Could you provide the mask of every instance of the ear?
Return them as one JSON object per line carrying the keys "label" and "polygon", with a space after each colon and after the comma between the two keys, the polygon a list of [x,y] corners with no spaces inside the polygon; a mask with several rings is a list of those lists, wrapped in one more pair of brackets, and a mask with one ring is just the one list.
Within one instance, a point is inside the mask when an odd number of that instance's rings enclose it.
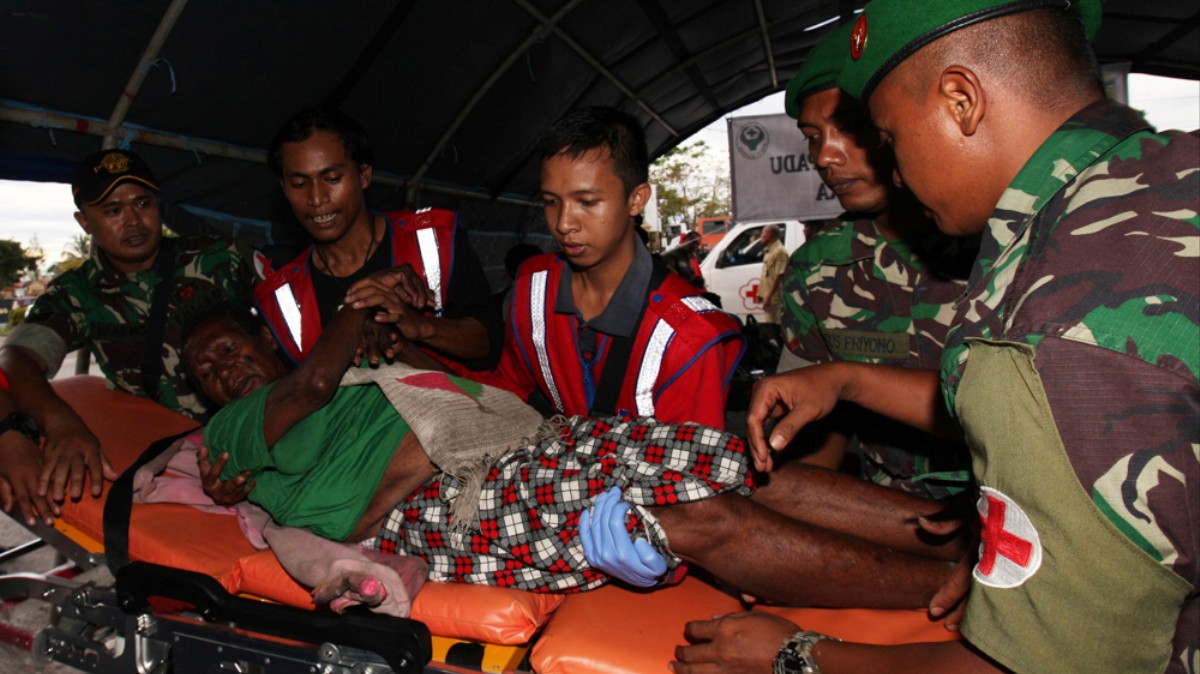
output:
{"label": "ear", "polygon": [[91,235],[91,230],[90,225],[85,214],[81,211],[76,211],[74,214],[74,218],[87,235]]}
{"label": "ear", "polygon": [[260,335],[273,351],[279,350],[278,344],[270,328],[266,325],[262,325],[260,328]]}
{"label": "ear", "polygon": [[360,175],[360,188],[365,191],[369,186],[371,182],[373,174],[373,168],[371,164],[359,164],[358,168]]}
{"label": "ear", "polygon": [[642,214],[647,204],[651,194],[650,186],[646,183],[641,183],[633,189],[628,199],[628,214],[632,217]]}
{"label": "ear", "polygon": [[975,134],[986,113],[986,95],[978,77],[971,69],[953,64],[942,72],[938,82],[937,94],[963,135],[970,136]]}

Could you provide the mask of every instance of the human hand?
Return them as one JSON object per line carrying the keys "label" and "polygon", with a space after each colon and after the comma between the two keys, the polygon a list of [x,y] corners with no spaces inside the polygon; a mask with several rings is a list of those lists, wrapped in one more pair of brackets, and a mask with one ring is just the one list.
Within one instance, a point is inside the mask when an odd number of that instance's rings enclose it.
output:
{"label": "human hand", "polygon": [[597,497],[591,509],[584,512],[580,519],[579,530],[585,557],[592,568],[624,581],[636,587],[651,587],[659,583],[667,568],[667,562],[650,543],[642,539],[632,540],[625,527],[625,519],[630,505],[622,500],[622,490],[618,487],[614,487]]}
{"label": "human hand", "polygon": [[103,487],[103,480],[115,481],[118,475],[102,452],[98,440],[78,417],[71,419],[58,419],[48,423],[44,433],[42,452],[42,467],[36,492],[43,497],[49,496],[54,515],[61,515],[60,505],[68,495],[73,499],[82,498],[84,478],[90,476],[92,497],[100,497]]}
{"label": "human hand", "polygon": [[420,312],[435,305],[436,299],[423,278],[408,263],[397,267],[377,271],[351,285],[344,302],[358,308],[380,305],[375,303],[382,297],[392,297]]}
{"label": "human hand", "polygon": [[[755,383],[747,415],[747,434],[756,469],[765,473],[773,468],[772,452],[783,450],[805,425],[825,417],[833,410],[840,398],[844,383],[835,364],[820,364],[767,377]],[[769,422],[779,419],[770,430],[769,444],[766,435]]]}
{"label": "human hand", "polygon": [[[966,598],[969,591],[972,572],[976,561],[977,545],[967,545],[967,551],[957,563],[952,573],[934,595],[928,606],[929,615],[935,619],[943,619],[943,626],[949,631],[958,631],[967,605]],[[960,519],[919,517],[917,521],[922,531],[941,537],[958,534],[974,537],[973,528]]]}
{"label": "human hand", "polygon": [[12,513],[14,506],[25,523],[30,527],[36,524],[36,515],[40,515],[45,525],[52,525],[54,510],[43,494],[38,493],[39,476],[42,470],[42,456],[40,448],[19,431],[0,434],[0,505],[5,513]]}
{"label": "human hand", "polygon": [[691,645],[675,647],[675,662],[669,663],[670,669],[677,674],[706,674],[714,672],[725,674],[761,674],[772,671],[774,660],[784,640],[800,630],[797,625],[783,618],[766,612],[757,611],[739,613],[715,617],[711,620],[690,622],[685,625],[685,637]]}
{"label": "human hand", "polygon": [[215,461],[210,463],[210,455],[207,447],[202,446],[197,452],[197,456],[203,490],[217,505],[226,506],[232,506],[245,499],[256,483],[251,479],[251,470],[244,471],[231,480],[223,481],[219,477],[228,460],[228,453],[222,453]]}
{"label": "human hand", "polygon": [[384,359],[390,361],[394,360],[406,345],[406,341],[396,328],[390,325],[378,323],[368,317],[362,336],[362,341],[355,354],[354,362],[356,366],[361,364],[364,357],[371,366],[377,366]]}

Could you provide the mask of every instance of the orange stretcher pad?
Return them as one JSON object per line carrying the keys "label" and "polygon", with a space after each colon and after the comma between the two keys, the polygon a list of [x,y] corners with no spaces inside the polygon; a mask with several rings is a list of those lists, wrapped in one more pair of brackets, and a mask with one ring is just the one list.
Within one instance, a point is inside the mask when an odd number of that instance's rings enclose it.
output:
{"label": "orange stretcher pad", "polygon": [[[426,624],[435,637],[434,658],[442,660],[437,641],[466,641],[516,648],[533,644],[528,663],[540,674],[636,674],[667,671],[675,646],[684,643],[683,628],[687,622],[744,610],[738,600],[693,577],[677,585],[653,591],[639,591],[613,586],[578,595],[535,594],[517,590],[457,584],[427,583],[413,603],[412,618]],[[308,592],[286,573],[270,551],[256,551],[243,536],[234,517],[205,513],[185,505],[137,504],[130,518],[129,559],[204,573],[218,580],[226,590],[303,608],[315,608]],[[102,377],[80,376],[53,381],[55,391],[75,409],[99,439],[104,452],[118,472],[125,470],[153,441],[189,430],[196,422],[150,401],[107,389]],[[947,641],[958,637],[920,611],[797,609],[770,608],[804,627],[849,640],[881,644]],[[56,528],[90,552],[101,552],[103,505],[108,485],[101,500],[88,497],[66,504]],[[481,663],[486,671],[513,670],[519,657],[506,656]]]}

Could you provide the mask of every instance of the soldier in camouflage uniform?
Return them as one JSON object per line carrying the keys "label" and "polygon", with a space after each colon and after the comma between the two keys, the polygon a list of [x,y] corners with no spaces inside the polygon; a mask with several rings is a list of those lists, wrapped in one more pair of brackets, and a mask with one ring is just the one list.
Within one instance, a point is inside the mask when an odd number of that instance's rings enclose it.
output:
{"label": "soldier in camouflage uniform", "polygon": [[[1007,0],[873,1],[861,17],[839,85],[868,104],[875,123],[894,147],[901,175],[948,233],[983,232],[983,243],[943,358],[942,390],[949,409],[963,425],[982,492],[978,504],[983,535],[961,630],[969,643],[907,647],[901,656],[928,672],[994,672],[1095,671],[1195,673],[1200,669],[1200,507],[1196,486],[1200,478],[1200,303],[1196,294],[1200,268],[1200,134],[1152,131],[1133,110],[1104,99],[1085,34],[1094,34],[1101,13],[1098,0],[1032,3]],[[774,448],[832,398],[851,397],[902,419],[911,413],[886,395],[892,381],[861,381],[845,370],[823,382],[795,375],[765,385],[751,412],[760,421],[776,403],[793,409],[771,434]],[[851,655],[857,664],[837,671],[879,671],[899,657],[894,649],[853,647],[802,634],[791,637],[819,669],[841,667]],[[777,634],[797,627],[757,617],[736,627]],[[761,427],[752,420],[751,441],[757,452],[768,452]]]}
{"label": "soldier in camouflage uniform", "polygon": [[[890,181],[895,161],[858,104],[835,87],[852,24],[845,24],[815,47],[787,88],[786,112],[797,121],[824,182],[836,193],[847,211],[833,227],[824,229],[792,255],[783,283],[783,323],[787,348],[781,359],[780,372],[834,360],[888,365],[937,371],[956,299],[962,292],[973,251],[961,252],[959,242],[939,233],[908,191],[895,187]],[[920,432],[853,406],[843,406],[819,441],[821,447],[801,460],[837,468],[851,435],[858,439],[863,478],[931,498],[944,499],[969,485],[967,452],[964,445]]]}
{"label": "soldier in camouflage uniform", "polygon": [[[46,380],[57,372],[67,352],[88,347],[113,388],[153,399],[200,421],[208,420],[210,409],[189,383],[179,353],[183,327],[191,317],[232,298],[247,299],[254,284],[261,280],[263,260],[242,244],[216,238],[164,239],[155,177],[139,156],[118,150],[96,152],[81,163],[71,184],[78,208],[75,218],[96,243],[96,252],[80,266],[55,278],[31,309],[25,322],[11,333],[0,352],[0,367],[8,374],[16,407],[36,419],[45,436],[42,457],[25,457],[42,463],[37,490],[61,502],[68,479],[73,498],[81,494],[84,474],[91,474],[93,494],[99,494],[101,472],[110,472],[94,436],[68,406],[53,393]],[[163,300],[165,324],[159,344],[147,344],[150,307],[164,270],[170,270],[171,284]],[[25,478],[4,474],[8,487],[23,492],[18,501],[24,514],[29,515],[28,460],[23,462]],[[147,348],[161,352],[161,373],[147,391],[143,370]],[[49,522],[50,514],[43,506],[38,513]]]}

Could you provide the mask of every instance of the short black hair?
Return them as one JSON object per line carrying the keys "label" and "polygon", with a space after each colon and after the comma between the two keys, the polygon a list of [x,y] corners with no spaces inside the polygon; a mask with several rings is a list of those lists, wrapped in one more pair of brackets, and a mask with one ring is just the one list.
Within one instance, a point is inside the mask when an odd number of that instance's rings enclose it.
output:
{"label": "short black hair", "polygon": [[239,333],[247,337],[256,337],[261,334],[261,329],[264,324],[260,321],[256,310],[245,302],[235,300],[218,303],[189,317],[181,326],[181,346],[180,353],[181,357],[194,332],[202,325],[217,320],[227,320],[237,329]]}
{"label": "short black hair", "polygon": [[627,196],[640,184],[648,182],[649,174],[649,163],[647,146],[643,129],[633,116],[610,107],[586,107],[568,113],[552,124],[544,135],[540,144],[541,157],[543,161],[562,154],[574,160],[593,150],[605,149],[609,151],[615,172],[622,182]]}
{"label": "short black hair", "polygon": [[278,176],[282,176],[282,146],[286,143],[306,140],[319,130],[335,134],[342,140],[347,156],[357,164],[374,165],[374,159],[366,132],[356,121],[342,112],[329,108],[306,108],[293,115],[277,130],[271,141],[268,152],[268,163],[272,171]]}

